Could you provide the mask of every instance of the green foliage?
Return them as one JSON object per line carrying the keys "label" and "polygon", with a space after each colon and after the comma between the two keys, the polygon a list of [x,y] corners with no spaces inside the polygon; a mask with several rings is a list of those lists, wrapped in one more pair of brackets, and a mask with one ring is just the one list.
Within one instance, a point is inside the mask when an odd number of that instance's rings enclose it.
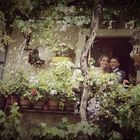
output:
{"label": "green foliage", "polygon": [[[4,1],[0,0],[0,10],[2,14],[0,14],[2,18],[1,22],[5,21],[7,25],[8,24],[7,20],[12,22],[13,21],[17,19],[29,20],[32,19],[44,19],[48,21],[51,21],[51,23],[58,23],[62,25],[62,30],[64,30],[71,25],[81,26],[90,25],[91,21],[92,14],[94,9],[95,0],[84,0],[80,1],[72,0],[74,1],[68,0],[62,0],[64,1],[56,0],[28,0],[22,1],[24,0],[12,0]],[[101,19],[101,24],[108,23],[108,26],[110,21],[116,21],[118,28],[119,26],[122,21],[128,22],[133,19],[136,23],[139,22],[139,17],[140,13],[139,12],[140,4],[138,0],[132,1],[123,1],[117,0],[113,1],[111,0],[107,1],[103,0],[102,2],[103,8],[103,13]]]}
{"label": "green foliage", "polygon": [[97,69],[95,68],[91,69],[91,67],[88,72],[89,78],[91,82],[91,85],[95,85],[95,83],[97,87],[100,86],[104,85],[105,84],[109,84],[113,85],[113,83],[109,83],[109,82],[113,82],[114,81],[115,83],[116,78],[117,78],[115,74],[113,73],[105,73],[101,72],[97,67]]}
{"label": "green foliage", "polygon": [[[104,14],[112,16],[112,19],[119,19],[123,20],[123,19],[127,21],[134,19],[138,19],[136,18],[140,19],[137,17],[137,13],[138,15],[139,11],[137,11],[137,9],[139,6],[139,2],[138,0],[134,1],[133,2],[129,0],[127,1],[117,1],[119,0],[113,1],[112,0],[110,1],[106,4],[105,4],[104,8],[105,6],[104,12],[105,12]],[[123,17],[120,17],[121,16]]]}
{"label": "green foliage", "polygon": [[69,38],[69,42],[68,40],[67,42],[69,34],[68,36],[66,36],[62,37],[64,33],[64,31],[60,31],[60,29],[59,25],[54,22],[56,21],[53,21],[52,17],[50,17],[44,20],[31,20],[27,21],[17,20],[15,23],[20,30],[25,33],[27,33],[29,31],[29,27],[31,29],[33,36],[32,34],[32,39],[30,43],[30,47],[32,47],[32,43],[33,45],[36,41],[37,42],[43,47],[45,47],[53,52],[55,55],[64,56],[71,55],[69,54],[74,53],[74,48],[75,50],[76,46],[73,46]]}
{"label": "green foliage", "polygon": [[1,79],[0,81],[0,96],[6,96],[7,87],[6,86],[5,81],[4,83]]}
{"label": "green foliage", "polygon": [[140,97],[139,95],[140,87],[138,84],[136,87],[132,87],[128,90],[124,90],[122,86],[118,85],[120,86],[116,86],[111,89],[110,88],[110,92],[104,92],[104,94],[102,94],[100,98],[101,108],[101,119],[99,123],[100,125],[101,131],[105,132],[104,133],[104,137],[106,137],[112,139],[112,138],[117,139],[122,139],[129,140],[129,139],[133,140],[137,139],[140,135],[139,122],[140,108],[139,103]]}
{"label": "green foliage", "polygon": [[62,23],[63,27],[62,25],[62,30],[65,30],[66,27],[72,25],[72,24],[74,25],[81,26],[85,24],[86,25],[90,24],[91,20],[91,16],[92,12],[91,9],[85,8],[85,9],[81,6],[82,7],[78,6],[73,6],[75,5],[69,6],[59,4],[55,9],[56,10],[56,14],[59,14],[59,18],[60,17],[57,22],[60,23]]}
{"label": "green foliage", "polygon": [[51,65],[51,66],[48,70],[48,74],[46,81],[49,88],[50,94],[50,96],[55,96],[59,98],[61,98],[65,97],[69,99],[69,100],[74,99],[75,99],[75,97],[72,90],[73,85],[72,81],[73,69],[71,69],[75,66],[74,65],[71,61],[66,59],[66,61],[64,58],[64,60],[56,62],[52,62]]}
{"label": "green foliage", "polygon": [[55,59],[52,60],[52,62],[47,70],[39,70],[36,74],[35,76],[31,76],[29,80],[29,85],[28,83],[29,90],[25,90],[27,91],[24,93],[23,92],[23,96],[31,100],[37,101],[37,100],[48,97],[53,97],[59,99],[63,98],[67,98],[69,100],[76,100],[76,98],[74,94],[72,89],[73,87],[73,80],[72,78],[73,74],[73,70],[74,64],[68,59],[63,58],[65,57],[58,57],[62,59],[59,61],[58,61]]}
{"label": "green foliage", "polygon": [[[0,7],[2,12],[3,11],[8,10],[10,12],[12,16],[17,15],[13,18],[17,18],[17,16],[21,18],[32,19],[36,19],[40,17],[51,17],[53,21],[58,21],[59,23],[63,23],[63,25],[68,26],[71,24],[80,25],[89,24],[91,20],[92,12],[94,5],[94,1],[90,0],[86,0],[78,1],[79,2],[68,0],[62,1],[58,0],[54,1],[47,0],[49,1],[43,0],[32,0],[34,1],[28,0],[24,0],[26,1],[19,0],[11,1],[9,0],[8,2],[2,1],[4,2],[0,2],[1,7]],[[128,22],[130,20],[135,20],[139,19],[139,2],[138,0],[134,1],[122,1],[114,0],[116,1],[109,0],[111,1],[103,1],[103,19],[108,21],[111,20],[117,20],[119,21],[124,19]],[[124,15],[128,15],[129,16],[124,16]],[[2,8],[5,7],[5,9]]]}
{"label": "green foliage", "polygon": [[69,100],[76,100],[75,94],[73,92],[73,78],[72,80],[73,74],[73,70],[74,64],[69,60],[71,59],[64,59],[64,56],[61,61],[55,62],[56,60],[53,59],[49,69],[45,70],[39,70],[35,76],[30,76],[30,77],[23,72],[17,72],[16,74],[9,78],[9,77],[2,81],[0,81],[1,84],[0,89],[0,94],[6,96],[6,97],[9,95],[19,95],[29,99],[33,101],[36,101],[45,98],[49,96],[51,97],[55,97],[59,99],[63,98],[63,97],[68,99]]}
{"label": "green foliage", "polygon": [[[33,35],[32,38],[32,42],[30,42],[31,47],[33,42],[36,41],[38,41],[41,45],[50,49],[57,55],[66,56],[69,54],[74,53],[74,49],[77,48],[71,42],[71,41],[68,42],[67,40],[70,40],[70,36],[69,39],[67,39],[69,35],[62,37],[62,35],[66,29],[72,25],[80,26],[89,24],[91,21],[91,12],[89,8],[84,9],[84,7],[80,7],[79,5],[78,7],[71,5],[73,6],[67,6],[67,4],[71,1],[65,1],[64,3],[60,1],[58,1],[54,3],[53,2],[49,5],[51,6],[45,4],[45,11],[43,7],[39,13],[41,13],[40,17],[37,18],[37,20],[33,18],[32,18],[28,20],[16,20],[16,22],[14,22],[14,26],[17,26],[22,32],[27,33],[30,27],[32,30]],[[37,1],[35,5],[38,5],[38,9],[39,8],[43,6],[38,4],[41,2]],[[30,1],[31,5],[32,5],[33,1],[32,4]],[[39,20],[42,19],[43,17],[43,20]],[[30,11],[29,13],[32,11],[28,10]]]}
{"label": "green foliage", "polygon": [[45,95],[42,94],[42,92],[40,92],[35,88],[31,88],[30,90],[26,91],[26,93],[21,96],[27,99],[29,99],[29,101],[34,103],[35,102],[40,100],[44,98],[43,97],[45,98]]}
{"label": "green foliage", "polygon": [[14,94],[21,94],[27,91],[29,87],[28,88],[28,84],[29,84],[27,75],[23,72],[21,71],[20,71],[16,73],[14,79],[11,81],[13,82],[11,87],[10,85],[11,92],[12,94],[16,93]]}
{"label": "green foliage", "polygon": [[[90,18],[91,14],[89,15],[88,16],[87,11],[88,11],[92,12],[87,8],[85,9],[82,7],[78,7],[71,5],[73,6],[67,6],[67,4],[66,3],[69,3],[69,1],[64,1],[67,2],[64,4],[63,2],[58,1],[58,4],[56,3],[51,4],[47,9],[45,6],[45,10],[42,10],[41,14],[41,18],[44,18],[41,21],[39,17],[38,20],[31,19],[27,20],[16,20],[16,22],[14,22],[14,25],[18,27],[21,31],[25,33],[28,32],[29,28],[31,28],[33,33],[33,37],[32,41],[38,41],[41,45],[46,47],[50,49],[57,55],[61,55],[65,56],[67,52],[74,52],[74,50],[76,47],[77,46],[73,46],[69,40],[69,42],[65,41],[67,40],[65,35],[63,39],[62,36],[62,35],[66,29],[68,27],[71,25],[76,25],[81,26],[85,24],[89,24],[90,22]],[[83,14],[86,13],[85,15]]]}
{"label": "green foliage", "polygon": [[7,97],[8,95],[12,95],[12,94],[16,95],[20,95],[26,93],[24,92],[28,91],[29,87],[28,85],[29,85],[28,79],[26,74],[20,71],[21,72],[17,72],[14,76],[15,77],[11,77],[11,75],[6,77],[4,78],[6,79],[1,80],[0,83],[1,83],[0,88],[0,94],[1,94]]}
{"label": "green foliage", "polygon": [[[27,87],[25,90],[23,89],[24,87],[24,86],[19,88],[22,90],[23,90],[25,91],[23,92],[21,92],[20,95],[25,98],[28,98],[30,101],[35,102],[44,98],[46,98],[47,95],[49,91],[49,88],[46,82],[46,78],[47,74],[46,76],[45,71],[41,70],[43,71],[40,70],[36,75],[37,76],[32,76],[27,78],[25,83],[28,85],[26,85]],[[21,83],[23,82],[24,84],[24,79]]]}
{"label": "green foliage", "polygon": [[15,41],[13,40],[12,39],[10,36],[3,33],[0,34],[1,39],[0,46],[0,50],[5,51],[5,45],[6,47],[9,43],[13,43]]}
{"label": "green foliage", "polygon": [[5,113],[1,110],[0,111],[0,137],[2,137],[2,133],[1,133],[4,129],[5,125],[4,127],[6,121],[6,117]]}
{"label": "green foliage", "polygon": [[44,73],[43,75],[43,71],[40,71],[37,76],[39,78],[35,79],[34,78],[36,77],[30,77],[30,79],[29,80],[29,75],[22,71],[19,71],[14,75],[6,77],[5,79],[0,81],[1,85],[0,86],[0,95],[6,96],[6,97],[10,95],[19,95],[19,96],[27,98],[33,101],[36,101],[42,99],[44,96],[44,99],[49,90],[47,89],[49,89],[46,83],[46,77]]}
{"label": "green foliage", "polygon": [[120,133],[115,131],[112,131],[109,135],[110,139],[109,137],[109,140],[122,140],[122,137]]}
{"label": "green foliage", "polygon": [[88,94],[92,97],[96,97],[95,96],[99,97],[102,96],[100,95],[104,93],[108,93],[110,94],[115,88],[116,85],[117,87],[118,83],[117,78],[115,74],[113,73],[104,73],[99,70],[95,68],[91,69],[93,68],[89,68],[88,73],[89,82],[90,90],[90,94]]}
{"label": "green foliage", "polygon": [[[63,118],[61,122],[55,127],[51,127],[45,123],[42,123],[38,126],[34,127],[31,131],[32,132],[25,132],[28,133],[31,137],[31,139],[40,140],[46,139],[51,140],[59,139],[62,140],[84,139],[85,140],[89,138],[92,139],[97,139],[102,140],[106,139],[113,140],[138,140],[140,137],[140,126],[139,122],[140,122],[139,118],[140,114],[140,104],[139,106],[140,98],[140,86],[138,85],[127,90],[125,89],[120,85],[112,85],[112,87],[100,94],[99,100],[101,104],[101,114],[99,118],[99,120],[95,120],[93,123],[83,122],[72,124],[69,123],[66,118]],[[18,107],[14,105],[10,113],[9,117],[7,117],[1,110],[0,113],[0,135],[2,139],[8,140],[12,139],[16,136],[17,140],[22,133],[18,133],[21,131],[19,117],[20,119],[20,115],[17,111]]]}
{"label": "green foliage", "polygon": [[19,107],[18,108],[17,104],[14,104],[11,109],[10,114],[9,116],[6,116],[5,113],[0,110],[0,138],[4,140],[20,140],[21,138],[22,131],[21,130],[20,119],[21,115],[18,111]]}
{"label": "green foliage", "polygon": [[108,139],[113,140],[111,139],[119,140],[123,139],[127,140],[131,139],[132,140],[138,139],[140,135],[139,122],[140,104],[139,106],[140,97],[139,90],[140,92],[140,87],[139,85],[130,87],[129,89],[125,89],[122,85],[117,82],[117,77],[113,74],[107,74],[91,69],[88,71],[88,75],[90,86],[90,94],[91,98],[96,98],[100,105],[99,108],[99,117],[98,119],[88,120],[91,122],[99,125],[100,132],[103,132],[98,135],[99,140],[100,139]]}
{"label": "green foliage", "polygon": [[67,140],[80,139],[84,138],[87,139],[87,138],[92,136],[93,135],[98,136],[100,132],[100,131],[97,125],[94,125],[94,127],[87,122],[84,122],[73,124],[68,123],[67,119],[65,119],[63,118],[59,125],[56,127],[50,127],[45,123],[39,124],[41,125],[37,128],[32,129],[31,132],[31,137],[34,139],[42,140],[45,139],[52,140],[56,139],[61,140]]}

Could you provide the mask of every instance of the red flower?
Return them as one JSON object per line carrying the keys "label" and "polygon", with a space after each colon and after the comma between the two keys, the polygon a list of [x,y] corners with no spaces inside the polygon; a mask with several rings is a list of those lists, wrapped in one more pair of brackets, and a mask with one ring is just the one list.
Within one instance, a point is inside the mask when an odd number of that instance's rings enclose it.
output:
{"label": "red flower", "polygon": [[38,92],[37,89],[32,89],[31,92],[32,96],[36,96]]}

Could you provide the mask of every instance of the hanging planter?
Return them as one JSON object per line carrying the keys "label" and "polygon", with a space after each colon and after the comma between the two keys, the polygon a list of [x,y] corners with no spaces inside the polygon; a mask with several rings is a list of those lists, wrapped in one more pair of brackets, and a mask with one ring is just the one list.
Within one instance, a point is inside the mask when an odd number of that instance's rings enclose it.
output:
{"label": "hanging planter", "polygon": [[40,66],[44,64],[45,64],[45,60],[43,60],[40,58],[38,48],[36,48],[32,50],[31,51],[29,54],[28,61],[31,65],[37,66]]}

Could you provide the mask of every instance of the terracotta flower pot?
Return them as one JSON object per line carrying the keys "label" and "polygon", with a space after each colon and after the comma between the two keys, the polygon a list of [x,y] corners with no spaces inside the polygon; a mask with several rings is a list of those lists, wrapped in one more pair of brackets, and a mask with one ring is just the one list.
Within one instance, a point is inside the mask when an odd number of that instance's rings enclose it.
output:
{"label": "terracotta flower pot", "polygon": [[6,103],[6,108],[11,108],[11,107],[14,103],[18,103],[18,97],[15,95],[12,95],[8,96]]}
{"label": "terracotta flower pot", "polygon": [[49,107],[48,102],[45,102],[43,106],[43,110],[46,111],[50,110],[49,109]]}
{"label": "terracotta flower pot", "polygon": [[58,110],[58,102],[56,100],[50,99],[48,102],[49,111],[50,110]]}
{"label": "terracotta flower pot", "polygon": [[20,107],[23,109],[29,109],[31,106],[31,104],[29,100],[30,99],[24,98],[21,97],[20,100]]}
{"label": "terracotta flower pot", "polygon": [[33,108],[36,110],[42,110],[44,105],[44,101],[45,103],[44,99],[40,100],[39,100],[33,103]]}
{"label": "terracotta flower pot", "polygon": [[69,101],[65,102],[64,105],[65,111],[72,111],[70,112],[74,111],[74,104],[76,103]]}

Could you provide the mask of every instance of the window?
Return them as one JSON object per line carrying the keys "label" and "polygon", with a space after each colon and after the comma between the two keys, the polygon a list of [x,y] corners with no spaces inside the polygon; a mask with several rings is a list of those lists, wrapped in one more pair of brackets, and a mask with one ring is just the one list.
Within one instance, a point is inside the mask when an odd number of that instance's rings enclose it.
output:
{"label": "window", "polygon": [[132,46],[130,42],[130,38],[126,38],[128,37],[124,38],[96,38],[94,46],[91,49],[91,57],[92,57],[96,60],[95,66],[97,65],[96,62],[97,63],[100,56],[100,55],[104,54],[110,57],[112,56],[116,56],[120,58],[120,69],[125,71],[127,75],[127,78],[130,72],[130,52],[131,52],[133,47]]}

